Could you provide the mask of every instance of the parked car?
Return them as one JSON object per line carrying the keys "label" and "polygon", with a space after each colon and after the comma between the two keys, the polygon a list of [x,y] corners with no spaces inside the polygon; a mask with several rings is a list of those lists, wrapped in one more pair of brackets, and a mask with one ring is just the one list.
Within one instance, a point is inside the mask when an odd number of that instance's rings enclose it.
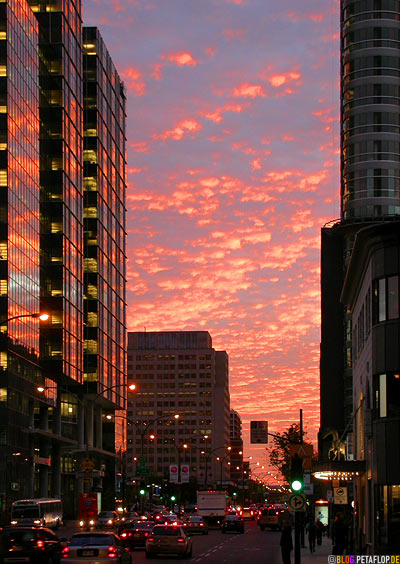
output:
{"label": "parked car", "polygon": [[244,522],[243,518],[239,515],[227,515],[224,519],[221,526],[222,532],[223,533],[234,531],[240,533],[244,533]]}
{"label": "parked car", "polygon": [[131,558],[129,548],[123,545],[120,539],[115,533],[109,532],[87,532],[85,533],[75,533],[71,538],[69,545],[62,550],[62,562],[69,564],[97,564],[114,562],[116,564],[130,564]]}
{"label": "parked car", "polygon": [[101,511],[98,515],[97,522],[96,524],[97,528],[114,528],[118,526],[119,522],[119,517],[116,511]]}
{"label": "parked car", "polygon": [[4,527],[0,533],[0,563],[15,563],[28,562],[32,564],[59,564],[62,551],[66,546],[64,539],[60,539],[52,530],[46,528],[28,527]]}
{"label": "parked car", "polygon": [[186,521],[183,522],[183,526],[188,534],[193,534],[198,533],[204,535],[208,535],[208,527],[204,520],[201,516],[192,515],[187,517]]}
{"label": "parked car", "polygon": [[145,520],[147,521],[136,521],[131,524],[122,531],[120,535],[121,540],[124,546],[126,546],[132,551],[138,547],[145,547],[147,538],[150,534],[155,524],[154,521]]}
{"label": "parked car", "polygon": [[192,542],[182,526],[166,525],[156,525],[147,539],[146,544],[146,558],[150,558],[159,554],[175,554],[187,558],[191,558],[192,554]]}

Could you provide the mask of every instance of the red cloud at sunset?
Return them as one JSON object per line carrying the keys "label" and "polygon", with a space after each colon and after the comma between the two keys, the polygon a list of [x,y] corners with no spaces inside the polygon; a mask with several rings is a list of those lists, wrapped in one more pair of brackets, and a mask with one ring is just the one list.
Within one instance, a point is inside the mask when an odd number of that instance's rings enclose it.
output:
{"label": "red cloud at sunset", "polygon": [[189,52],[181,52],[177,53],[173,53],[166,55],[162,56],[163,59],[167,59],[168,61],[176,63],[179,66],[196,66],[197,62]]}
{"label": "red cloud at sunset", "polygon": [[252,98],[261,97],[266,97],[266,94],[263,89],[262,85],[252,85],[245,83],[240,86],[234,89],[233,96],[238,97]]}
{"label": "red cloud at sunset", "polygon": [[277,74],[269,77],[269,81],[271,85],[277,88],[285,84],[289,81],[296,81],[300,79],[302,75],[298,72],[288,72],[290,73],[282,74]]}
{"label": "red cloud at sunset", "polygon": [[143,80],[140,71],[134,67],[129,67],[120,73],[128,89],[132,93],[137,96],[144,96],[146,89],[146,84]]}
{"label": "red cloud at sunset", "polygon": [[187,134],[198,132],[202,129],[202,125],[197,121],[193,119],[188,119],[181,122],[172,130],[168,130],[162,133],[153,135],[153,139],[159,139],[166,140],[170,138],[176,140],[180,140]]}

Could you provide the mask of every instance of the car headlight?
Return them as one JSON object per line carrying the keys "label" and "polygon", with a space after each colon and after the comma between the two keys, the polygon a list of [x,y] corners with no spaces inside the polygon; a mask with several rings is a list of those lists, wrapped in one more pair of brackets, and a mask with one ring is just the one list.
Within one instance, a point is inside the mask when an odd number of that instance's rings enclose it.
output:
{"label": "car headlight", "polygon": [[34,524],[37,525],[41,524],[41,521],[39,520],[34,520]]}
{"label": "car headlight", "polygon": [[110,526],[113,522],[110,518],[107,522],[107,524],[110,524]]}
{"label": "car headlight", "polygon": [[19,523],[15,520],[13,520],[12,522],[11,520],[11,525],[16,525]]}
{"label": "car headlight", "polygon": [[90,525],[94,525],[95,521],[94,523],[94,520],[90,520],[89,523]]}
{"label": "car headlight", "polygon": [[79,524],[79,526],[83,526],[84,525],[84,521],[80,521]]}

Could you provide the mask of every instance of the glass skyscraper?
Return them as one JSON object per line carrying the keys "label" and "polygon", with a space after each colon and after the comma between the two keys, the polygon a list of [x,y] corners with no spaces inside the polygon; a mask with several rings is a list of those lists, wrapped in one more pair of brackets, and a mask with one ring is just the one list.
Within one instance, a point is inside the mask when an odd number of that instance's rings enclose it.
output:
{"label": "glass skyscraper", "polygon": [[[0,478],[0,507],[7,508],[12,500],[24,497],[57,497],[65,493],[65,513],[68,518],[76,515],[79,493],[90,490],[102,493],[105,506],[114,502],[116,479],[115,452],[120,452],[124,441],[126,390],[125,267],[125,194],[126,188],[125,125],[125,90],[97,29],[82,29],[81,3],[70,0],[40,1],[0,0],[0,372],[0,446],[4,451],[1,461],[5,469]],[[81,464],[86,457],[93,461],[93,472],[84,475]],[[31,315],[46,311],[50,319],[39,326],[39,320]]]}
{"label": "glass skyscraper", "polygon": [[34,389],[40,381],[39,352],[39,320],[29,316],[39,311],[40,290],[39,159],[39,94],[38,77],[39,61],[37,44],[38,26],[34,15],[26,2],[22,0],[8,0],[0,3],[0,518],[3,522],[7,503],[13,494],[22,497],[28,494],[33,484],[32,465],[28,466],[27,462],[32,461],[33,449],[32,439],[28,432],[32,419]]}

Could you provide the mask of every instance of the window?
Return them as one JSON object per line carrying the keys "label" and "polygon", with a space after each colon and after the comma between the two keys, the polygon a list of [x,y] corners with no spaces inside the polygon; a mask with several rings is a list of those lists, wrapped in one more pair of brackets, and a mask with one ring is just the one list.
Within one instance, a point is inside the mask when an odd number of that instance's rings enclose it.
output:
{"label": "window", "polygon": [[380,374],[374,378],[375,385],[374,383],[375,391],[374,389],[375,403],[375,415],[377,418],[392,417],[400,417],[400,373],[389,373],[387,374]]}
{"label": "window", "polygon": [[373,292],[373,323],[377,323],[388,320],[399,318],[399,275],[382,278],[374,281]]}

